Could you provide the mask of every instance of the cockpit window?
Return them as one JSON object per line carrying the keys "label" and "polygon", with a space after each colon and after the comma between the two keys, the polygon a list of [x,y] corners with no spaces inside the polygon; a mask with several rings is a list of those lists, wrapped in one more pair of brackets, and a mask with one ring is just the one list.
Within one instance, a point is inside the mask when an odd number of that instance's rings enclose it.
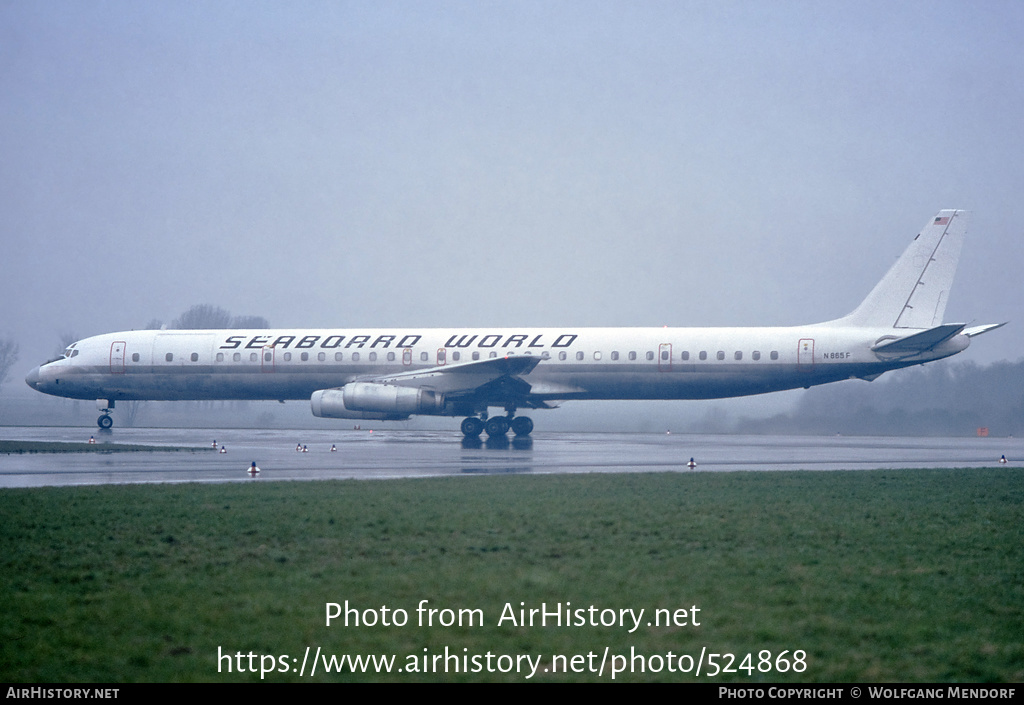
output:
{"label": "cockpit window", "polygon": [[74,343],[67,348],[64,353],[64,358],[71,358],[78,355],[79,351],[75,347],[78,343]]}

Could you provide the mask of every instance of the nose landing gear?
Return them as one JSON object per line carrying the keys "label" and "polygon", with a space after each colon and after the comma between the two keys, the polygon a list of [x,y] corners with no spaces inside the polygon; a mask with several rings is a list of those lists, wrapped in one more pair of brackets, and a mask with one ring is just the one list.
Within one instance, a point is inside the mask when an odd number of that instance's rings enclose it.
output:
{"label": "nose landing gear", "polygon": [[113,420],[109,413],[115,406],[115,400],[97,399],[97,407],[102,412],[100,417],[97,420],[97,424],[101,430],[109,430],[113,425]]}

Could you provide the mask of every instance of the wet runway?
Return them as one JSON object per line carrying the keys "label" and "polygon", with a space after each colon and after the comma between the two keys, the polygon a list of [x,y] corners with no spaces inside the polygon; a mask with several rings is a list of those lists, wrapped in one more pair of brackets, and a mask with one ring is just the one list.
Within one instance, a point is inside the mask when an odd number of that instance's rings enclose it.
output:
{"label": "wet runway", "polygon": [[[0,454],[0,487],[104,484],[254,481],[245,471],[254,460],[262,471],[255,481],[333,479],[382,479],[474,474],[608,472],[825,470],[926,467],[995,467],[1004,453],[1014,468],[1024,466],[1024,438],[934,438],[775,436],[597,433],[540,433],[525,441],[464,443],[460,434],[451,432],[393,430],[340,430],[336,431],[264,430],[116,429],[106,433],[80,428],[2,427],[0,439],[81,442],[94,435],[98,443],[125,443],[196,448],[194,452]],[[214,440],[228,452],[222,453],[210,449]],[[693,471],[686,466],[692,456],[697,464]],[[307,452],[296,452],[296,444],[307,446]]]}

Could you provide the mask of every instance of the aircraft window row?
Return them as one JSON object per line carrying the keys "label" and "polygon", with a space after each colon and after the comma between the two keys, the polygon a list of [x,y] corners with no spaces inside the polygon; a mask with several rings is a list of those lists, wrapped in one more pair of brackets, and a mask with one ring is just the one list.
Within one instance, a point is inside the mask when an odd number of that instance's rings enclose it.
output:
{"label": "aircraft window row", "polygon": [[[666,362],[672,360],[670,350],[660,350],[660,360]],[[699,351],[697,358],[703,362],[709,359],[709,351]],[[725,361],[727,354],[724,350],[715,352],[715,358],[720,361]],[[682,351],[679,358],[684,362],[690,360],[692,354],[688,351]],[[761,360],[762,352],[756,350],[751,352],[751,359],[755,361]],[[744,353],[736,350],[733,354],[733,360],[740,361],[744,360]],[[628,360],[635,362],[638,358],[638,354],[635,350],[627,353]],[[609,358],[614,361],[620,360],[620,351],[612,351]],[[646,360],[651,361],[655,360],[655,352],[647,351],[644,356]],[[567,351],[559,351],[558,356],[559,361],[564,361],[568,359]],[[579,350],[575,355],[575,359],[581,361],[585,359],[585,353]],[[770,360],[779,360],[779,355],[778,351],[770,351]],[[596,350],[592,357],[596,360],[602,360],[602,352]]]}
{"label": "aircraft window row", "polygon": [[[437,364],[446,364],[446,348],[438,349]],[[660,351],[660,360],[667,362],[671,360],[671,352],[665,349]],[[274,359],[273,352],[264,351],[263,356],[264,362],[272,363]],[[397,358],[396,352],[390,351],[385,354],[387,362],[395,362]],[[430,363],[430,354],[424,350],[420,355],[420,362]],[[726,351],[719,350],[714,354],[717,360],[722,361],[726,360]],[[461,351],[451,351],[451,358],[455,363],[461,360]],[[761,351],[756,350],[751,352],[751,359],[758,362],[761,358]],[[628,351],[627,359],[635,362],[638,358],[637,351]],[[743,351],[735,351],[732,358],[737,361],[742,361],[744,357]],[[684,362],[690,360],[690,351],[682,351],[679,358]],[[708,351],[701,350],[697,356],[700,361],[708,360]],[[647,361],[655,361],[655,352],[647,351],[644,356]],[[292,352],[284,352],[281,357],[284,362],[292,361]],[[301,362],[310,361],[310,352],[301,352],[300,357]],[[617,362],[620,358],[620,351],[611,351],[610,359]],[[584,351],[576,351],[575,360],[582,361],[586,358]],[[569,358],[565,350],[558,352],[558,360],[565,361]],[[259,354],[253,351],[249,356],[250,362],[259,362]],[[344,353],[335,351],[334,360],[340,362],[344,360]],[[318,352],[316,358],[320,362],[325,362],[327,357],[325,352]],[[369,361],[374,362],[378,360],[378,352],[370,352],[368,356]],[[779,360],[779,351],[772,351],[768,354],[771,360]],[[232,356],[233,362],[239,362],[243,359],[241,353],[235,352]],[[192,362],[199,362],[199,353],[192,352],[189,358]],[[360,352],[352,352],[351,361],[356,362],[360,361]],[[595,351],[592,358],[597,361],[602,360],[602,351]],[[216,362],[222,362],[226,359],[224,353],[216,353]],[[472,361],[480,360],[480,351],[474,351],[471,355]],[[133,362],[140,362],[140,353],[133,353],[131,357]],[[166,353],[165,362],[173,362],[174,353]],[[550,360],[550,352],[544,351],[540,357]],[[497,352],[491,351],[487,357],[492,358],[497,357]],[[405,364],[410,364],[411,352],[404,360]]]}

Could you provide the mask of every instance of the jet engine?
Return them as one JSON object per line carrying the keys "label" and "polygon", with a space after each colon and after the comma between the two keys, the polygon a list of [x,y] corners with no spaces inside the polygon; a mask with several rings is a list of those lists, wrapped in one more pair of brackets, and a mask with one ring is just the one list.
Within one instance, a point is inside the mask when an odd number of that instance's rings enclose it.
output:
{"label": "jet engine", "polygon": [[339,388],[316,391],[311,398],[312,413],[317,417],[389,420],[402,420],[413,414],[438,414],[443,412],[445,403],[443,394],[429,390],[370,382],[353,382]]}

